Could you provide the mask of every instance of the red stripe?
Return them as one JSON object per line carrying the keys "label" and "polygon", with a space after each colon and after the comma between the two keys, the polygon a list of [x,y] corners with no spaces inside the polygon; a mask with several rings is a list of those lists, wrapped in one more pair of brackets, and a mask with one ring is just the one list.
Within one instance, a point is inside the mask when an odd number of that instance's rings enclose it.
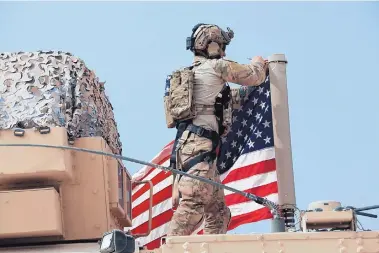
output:
{"label": "red stripe", "polygon": [[254,175],[266,173],[271,172],[276,170],[276,164],[275,159],[269,159],[271,160],[267,160],[253,164],[237,168],[230,172],[227,176],[222,182],[224,184],[243,179],[250,177]]}
{"label": "red stripe", "polygon": [[161,244],[161,239],[163,237],[161,237],[159,238],[158,238],[150,242],[145,245],[148,250],[152,250],[156,248],[159,248]]}
{"label": "red stripe", "polygon": [[265,207],[260,209],[247,213],[236,216],[234,216],[228,228],[228,230],[231,230],[241,225],[255,222],[263,220],[270,219],[273,217],[271,213],[268,208]]}
{"label": "red stripe", "polygon": [[[152,230],[169,222],[170,222],[171,218],[173,214],[173,210],[171,209],[168,210],[156,216],[152,219]],[[137,227],[131,230],[131,231],[133,234],[138,233],[144,233],[147,231],[148,227],[148,220]]]}
{"label": "red stripe", "polygon": [[[172,148],[174,141],[172,141],[164,147],[159,155],[154,159],[150,162],[152,163],[161,165],[162,164],[167,160],[168,160],[171,154]],[[138,180],[144,180],[155,168],[150,167],[149,171],[140,179]],[[133,185],[132,190],[134,189],[136,185]],[[145,167],[144,170],[146,169]],[[170,148],[167,148],[168,147]]]}
{"label": "red stripe", "polygon": [[[277,193],[278,191],[278,186],[276,181],[271,183],[270,183],[256,187],[245,190],[244,191],[244,192],[253,194],[261,197],[265,197],[271,194]],[[249,199],[241,195],[236,193],[231,193],[233,194],[226,195],[225,198],[226,205],[228,206],[232,205],[246,202],[250,201]]]}
{"label": "red stripe", "polygon": [[[155,170],[157,169],[153,167],[150,167],[149,171],[141,178],[137,180],[140,181],[145,180],[147,177],[149,175]],[[168,155],[162,158],[157,162],[152,162],[159,165],[161,165],[162,164],[169,159],[170,156]],[[134,190],[137,185],[134,182],[132,185],[132,190]]]}
{"label": "red stripe", "polygon": [[[168,186],[157,193],[153,195],[153,206],[154,206],[166,200],[172,196],[172,185],[170,185]],[[133,208],[132,209],[132,217],[136,217],[143,213],[143,212],[148,211],[149,207],[150,198],[147,198],[147,199],[137,206]]]}
{"label": "red stripe", "polygon": [[[163,147],[163,149],[167,149],[165,148],[171,145],[173,146],[175,140],[172,140],[172,141],[168,143],[168,144]],[[171,153],[172,148],[170,151]]]}
{"label": "red stripe", "polygon": [[[152,182],[153,186],[153,187],[160,182],[171,176],[171,172],[160,171],[155,177],[153,177],[150,181]],[[149,191],[150,186],[149,184],[145,184],[136,192],[132,195],[132,201],[134,201],[139,197],[144,194],[144,193]]]}

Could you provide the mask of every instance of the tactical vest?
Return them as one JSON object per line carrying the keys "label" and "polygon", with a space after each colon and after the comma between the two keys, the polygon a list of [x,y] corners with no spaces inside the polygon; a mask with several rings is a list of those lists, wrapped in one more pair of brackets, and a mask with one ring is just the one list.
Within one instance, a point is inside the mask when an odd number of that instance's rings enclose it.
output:
{"label": "tactical vest", "polygon": [[216,98],[214,106],[195,104],[193,96],[194,78],[194,73],[193,68],[200,65],[202,62],[196,62],[192,65],[175,71],[170,75],[167,76],[164,97],[164,105],[166,124],[168,128],[177,128],[180,122],[190,121],[198,115],[205,115],[206,114],[215,115],[219,126],[219,136],[225,135],[230,127],[231,123],[232,106],[231,91],[229,85],[225,84],[223,88]]}
{"label": "tactical vest", "polygon": [[[185,164],[181,164],[181,169],[185,172],[198,163],[203,161],[207,161],[211,162],[215,160],[217,156],[216,151],[220,140],[220,136],[226,135],[231,125],[232,111],[232,106],[231,91],[229,85],[225,84],[223,88],[216,97],[215,102],[213,106],[207,105],[199,105],[194,103],[193,93],[194,81],[194,73],[193,68],[200,65],[202,62],[196,62],[188,67],[177,70],[167,77],[166,82],[164,100],[164,104],[167,128],[177,127],[177,132],[170,159],[170,166],[176,167],[176,156],[181,144],[180,139],[184,131],[188,131],[202,137],[212,140],[212,150],[201,154],[188,160]],[[218,123],[218,133],[214,131],[205,129],[202,127],[192,124],[192,119],[201,114],[210,114],[215,115]]]}

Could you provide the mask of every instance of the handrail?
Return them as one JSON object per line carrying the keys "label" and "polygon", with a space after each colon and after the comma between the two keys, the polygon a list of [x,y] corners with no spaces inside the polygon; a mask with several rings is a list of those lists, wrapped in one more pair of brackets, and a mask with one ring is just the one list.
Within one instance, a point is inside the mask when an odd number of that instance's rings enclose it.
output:
{"label": "handrail", "polygon": [[132,181],[132,183],[137,185],[147,183],[149,184],[149,190],[150,194],[149,199],[149,214],[148,225],[148,229],[146,233],[142,234],[132,234],[133,237],[136,238],[147,236],[149,235],[152,229],[152,215],[153,197],[153,183],[149,180],[144,180],[140,181]]}

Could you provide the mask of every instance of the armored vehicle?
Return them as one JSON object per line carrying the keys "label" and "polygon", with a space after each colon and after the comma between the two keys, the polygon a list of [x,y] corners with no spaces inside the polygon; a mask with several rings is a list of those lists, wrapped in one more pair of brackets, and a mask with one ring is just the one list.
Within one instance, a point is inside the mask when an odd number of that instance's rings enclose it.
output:
{"label": "armored vehicle", "polygon": [[[110,101],[105,94],[104,86],[82,60],[68,53],[57,51],[1,53],[0,59],[0,252],[40,252],[59,253],[97,252],[186,253],[228,253],[232,252],[247,253],[255,252],[270,253],[335,253],[370,253],[379,252],[379,231],[358,231],[357,217],[361,214],[376,219],[376,215],[364,212],[379,206],[358,208],[346,206],[337,201],[313,201],[305,211],[301,211],[296,207],[290,143],[287,96],[286,59],[282,53],[269,56],[269,66],[274,122],[275,147],[279,196],[278,204],[266,206],[273,209],[272,233],[235,235],[195,235],[164,238],[159,248],[147,249],[138,244],[138,239],[149,235],[152,227],[152,206],[153,184],[150,180],[134,181],[121,160],[139,161],[121,156],[122,148]],[[145,184],[150,188],[149,219],[147,230],[142,234],[133,234],[127,229],[133,227],[132,220],[131,184]],[[262,199],[251,194],[245,194],[252,200]]]}

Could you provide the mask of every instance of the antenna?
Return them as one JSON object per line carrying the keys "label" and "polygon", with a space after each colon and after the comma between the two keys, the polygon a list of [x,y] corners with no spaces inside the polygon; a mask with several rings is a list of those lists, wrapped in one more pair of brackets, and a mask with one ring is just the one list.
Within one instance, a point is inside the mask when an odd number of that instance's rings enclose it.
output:
{"label": "antenna", "polygon": [[378,218],[378,216],[370,213],[365,212],[361,212],[363,211],[377,209],[379,209],[379,205],[374,205],[372,206],[368,206],[360,208],[356,208],[352,206],[348,206],[344,209],[347,210],[351,210],[357,215],[359,215],[371,218]]}

